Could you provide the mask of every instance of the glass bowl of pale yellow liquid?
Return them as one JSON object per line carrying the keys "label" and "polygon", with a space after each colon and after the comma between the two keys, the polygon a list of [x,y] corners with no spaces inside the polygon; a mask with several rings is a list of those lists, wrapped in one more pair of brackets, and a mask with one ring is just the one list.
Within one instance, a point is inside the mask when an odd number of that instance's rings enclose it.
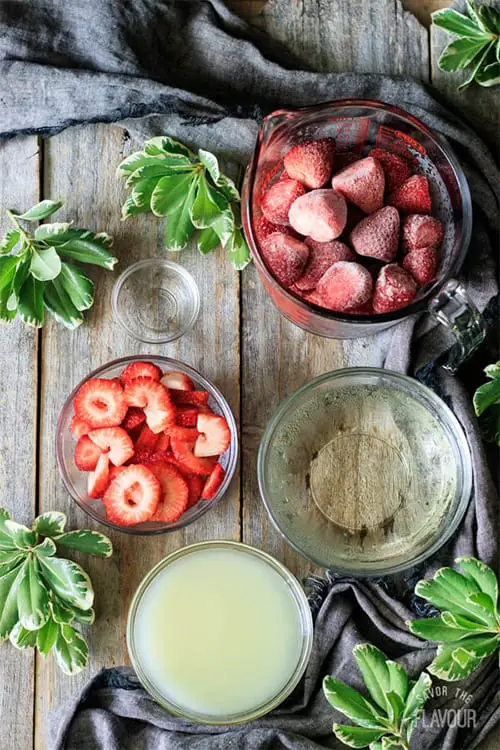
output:
{"label": "glass bowl of pale yellow liquid", "polygon": [[127,644],[133,667],[143,686],[156,701],[172,713],[199,723],[218,725],[243,723],[264,715],[280,704],[296,687],[306,668],[311,653],[313,625],[307,598],[295,577],[273,557],[255,548],[236,542],[220,540],[190,545],[167,556],[142,581],[131,604],[127,626]]}
{"label": "glass bowl of pale yellow liquid", "polygon": [[472,484],[472,467],[469,447],[462,427],[448,406],[431,390],[412,378],[391,371],[373,368],[350,368],[324,374],[305,384],[283,401],[267,426],[259,448],[258,477],[261,496],[272,521],[288,542],[298,551],[322,567],[358,576],[370,576],[394,573],[416,565],[431,555],[450,538],[460,524],[470,499]]}

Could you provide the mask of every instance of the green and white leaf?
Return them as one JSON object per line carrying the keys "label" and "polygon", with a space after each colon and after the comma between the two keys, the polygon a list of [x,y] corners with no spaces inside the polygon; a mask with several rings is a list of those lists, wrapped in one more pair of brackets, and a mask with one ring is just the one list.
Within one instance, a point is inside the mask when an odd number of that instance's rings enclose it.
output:
{"label": "green and white leaf", "polygon": [[75,607],[72,607],[71,610],[73,614],[73,619],[81,623],[90,625],[94,623],[95,619],[95,612],[93,608],[86,610],[81,610]]}
{"label": "green and white leaf", "polygon": [[23,627],[19,621],[18,621],[11,631],[9,637],[11,644],[15,647],[19,649],[31,648],[37,646],[37,641],[38,631],[34,630],[28,630]]}
{"label": "green and white leaf", "polygon": [[131,196],[135,204],[139,208],[150,209],[153,192],[160,178],[144,178],[135,184],[131,192]]}
{"label": "green and white leaf", "polygon": [[33,277],[41,281],[48,281],[57,277],[61,270],[61,261],[59,255],[54,247],[50,247],[42,250],[33,249],[31,259],[30,272]]}
{"label": "green and white leaf", "polygon": [[66,602],[64,604],[59,600],[58,600],[54,594],[51,594],[49,604],[54,621],[59,624],[70,623],[75,619],[75,614],[72,606]]}
{"label": "green and white leaf", "polygon": [[404,702],[405,701],[408,693],[408,676],[404,668],[396,662],[389,660],[385,660],[389,675],[389,690],[398,694]]}
{"label": "green and white leaf", "polygon": [[376,707],[356,690],[330,676],[326,676],[323,681],[323,690],[326,698],[333,707],[364,728],[375,729],[387,729],[387,722],[384,721]]}
{"label": "green and white leaf", "polygon": [[21,549],[26,549],[36,544],[37,540],[36,532],[23,525],[16,522],[8,518],[5,522],[5,527],[17,547]]}
{"label": "green and white leaf", "polygon": [[236,270],[243,270],[251,261],[251,257],[249,249],[241,229],[236,228],[231,236],[227,245],[227,248],[230,260]]}
{"label": "green and white leaf", "polygon": [[42,327],[44,322],[44,303],[43,299],[44,287],[44,283],[29,275],[26,279],[20,291],[18,305],[18,311],[24,322],[33,327]]}
{"label": "green and white leaf", "polygon": [[66,232],[52,237],[51,242],[56,248],[59,254],[80,262],[96,265],[112,271],[118,260],[109,251],[113,241],[111,236],[105,233],[94,233],[88,230],[76,228],[71,228]]}
{"label": "green and white leaf", "polygon": [[45,624],[49,615],[48,600],[48,593],[39,576],[37,568],[37,562],[32,558],[29,557],[24,567],[24,574],[18,586],[17,599],[19,620],[24,628],[28,630],[37,630]]}
{"label": "green and white leaf", "polygon": [[61,222],[57,223],[51,223],[43,224],[36,228],[34,234],[35,241],[51,243],[53,237],[67,232],[72,227],[72,222]]}
{"label": "green and white leaf", "polygon": [[362,644],[356,646],[353,650],[353,654],[366,686],[371,697],[378,705],[381,709],[388,713],[390,709],[386,696],[390,689],[390,678],[385,656],[379,649],[370,644]]}
{"label": "green and white leaf", "polygon": [[201,229],[213,226],[224,209],[228,205],[222,206],[216,203],[215,192],[211,190],[204,176],[200,176],[198,183],[198,187],[195,198],[192,205],[191,212],[191,220],[196,228]]}
{"label": "green and white leaf", "polygon": [[31,251],[29,251],[21,256],[18,256],[19,260],[11,288],[11,294],[7,301],[7,307],[13,310],[17,310],[18,305],[21,295],[21,291],[30,272],[31,260]]}
{"label": "green and white leaf", "polygon": [[46,308],[55,319],[69,329],[74,331],[83,321],[83,315],[75,306],[59,278],[46,283],[44,293],[44,304]]}
{"label": "green and white leaf", "polygon": [[482,625],[473,622],[462,618],[462,622],[471,623],[465,627],[458,627],[452,619],[446,619],[456,617],[445,611],[440,617],[409,621],[407,624],[411,632],[424,639],[439,642],[445,642],[452,643],[470,636],[472,632],[478,629],[481,632],[490,632],[484,629]]}
{"label": "green and white leaf", "polygon": [[199,251],[203,254],[207,254],[211,252],[220,245],[220,241],[218,235],[212,228],[208,227],[203,229],[198,233],[197,242],[197,246]]}
{"label": "green and white leaf", "polygon": [[175,157],[156,159],[154,164],[143,166],[132,173],[126,178],[126,187],[133,187],[144,181],[154,181],[155,183],[164,176],[183,173],[192,174],[194,167],[189,161],[183,157],[177,156]]}
{"label": "green and white leaf", "polygon": [[112,556],[113,548],[110,539],[103,534],[99,532],[91,530],[76,530],[68,532],[56,537],[55,541],[58,546],[62,546],[92,555],[106,558]]}
{"label": "green and white leaf", "polygon": [[45,538],[41,543],[32,548],[33,554],[39,557],[51,557],[55,555],[56,551],[56,546],[54,542],[51,538]]}
{"label": "green and white leaf", "polygon": [[179,174],[163,177],[158,181],[153,191],[151,198],[151,209],[156,216],[168,216],[170,212],[177,210],[182,205],[185,200],[192,181],[198,178],[191,173]]}
{"label": "green and white leaf", "polygon": [[465,652],[457,651],[457,647],[452,644],[442,644],[438,646],[437,654],[433,661],[428,668],[429,672],[440,679],[448,681],[453,681],[465,679],[480,665],[482,658],[478,657],[473,657]]}
{"label": "green and white leaf", "polygon": [[466,38],[462,38],[450,42],[444,50],[438,61],[439,68],[447,72],[455,72],[463,69],[472,64],[477,55],[480,54],[487,42],[483,39],[473,40]]}
{"label": "green and white leaf", "polygon": [[383,731],[382,731],[333,723],[333,732],[337,738],[346,745],[353,748],[364,748],[369,746],[383,735]]}
{"label": "green and white leaf", "polygon": [[432,15],[432,20],[435,25],[442,28],[448,32],[463,37],[467,37],[473,39],[482,39],[486,40],[491,37],[484,29],[479,27],[473,20],[454,10],[448,8],[435,11]]}
{"label": "green and white leaf", "polygon": [[195,197],[198,184],[198,179],[192,180],[187,193],[185,201],[181,204],[168,216],[165,234],[165,247],[170,250],[175,251],[179,251],[185,247],[194,230],[194,226],[191,220],[191,212]]}
{"label": "green and white leaf", "polygon": [[0,575],[0,643],[7,638],[15,625],[18,621],[18,611],[17,594],[20,583],[24,576],[26,564],[26,560],[16,567],[3,575]]}
{"label": "green and white leaf", "polygon": [[139,215],[139,214],[148,212],[150,208],[149,205],[138,207],[135,203],[132,196],[129,196],[126,200],[122,207],[121,212],[121,217],[122,221],[123,221],[131,217]]}
{"label": "green and white leaf", "polygon": [[415,683],[411,688],[408,694],[402,714],[402,720],[414,723],[423,710],[425,704],[428,699],[432,685],[432,680],[426,672],[422,672]]}
{"label": "green and white leaf", "polygon": [[54,646],[57,640],[59,632],[59,625],[50,616],[44,626],[37,631],[36,636],[36,645],[42,656],[46,658]]}
{"label": "green and white leaf", "polygon": [[123,177],[134,172],[139,169],[145,166],[153,166],[157,164],[158,160],[155,156],[149,155],[144,151],[137,151],[124,159],[117,167],[117,177]]}
{"label": "green and white leaf", "polygon": [[215,155],[203,149],[198,149],[198,156],[199,160],[203,165],[216,185],[220,177],[220,171],[218,161]]}
{"label": "green and white leaf", "polygon": [[4,508],[0,506],[0,550],[16,550],[18,549],[16,545],[12,534],[6,525],[6,522],[10,520],[10,515],[8,511]]}
{"label": "green and white leaf", "polygon": [[225,175],[224,174],[220,174],[216,184],[218,191],[230,202],[239,202],[241,198],[240,194],[233,180]]}
{"label": "green and white leaf", "polygon": [[19,261],[19,256],[5,256],[0,258],[0,291],[6,288],[10,288],[14,279]]}
{"label": "green and white leaf", "polygon": [[85,641],[76,630],[73,639],[69,642],[66,641],[61,632],[59,632],[54,648],[54,652],[57,662],[64,673],[71,676],[77,674],[87,665],[88,657],[88,647]]}
{"label": "green and white leaf", "polygon": [[95,285],[77,266],[63,262],[59,279],[63,288],[66,292],[74,306],[79,311],[83,311],[89,309],[92,305],[94,301],[94,297]]}
{"label": "green and white leaf", "polygon": [[225,247],[231,239],[235,231],[234,215],[230,205],[228,208],[220,213],[219,217],[215,220],[211,227],[217,234],[223,247]]}
{"label": "green and white leaf", "polygon": [[12,229],[7,231],[0,243],[0,254],[6,254],[12,251],[16,246],[19,242],[21,238],[20,231],[17,229]]}
{"label": "green and white leaf", "polygon": [[491,382],[488,382],[479,387],[475,392],[473,399],[473,403],[476,415],[479,416],[492,405],[500,403],[500,377],[497,373],[497,369],[499,366],[499,362],[485,369],[487,376],[492,379]]}
{"label": "green and white leaf", "polygon": [[195,154],[186,146],[182,143],[168,136],[159,136],[148,140],[145,144],[144,150],[146,154],[157,155],[168,154],[166,155],[177,154],[185,156],[191,159],[195,159]]}
{"label": "green and white leaf", "polygon": [[491,34],[500,35],[500,11],[493,6],[481,5],[478,10],[478,16],[483,25]]}
{"label": "green and white leaf", "polygon": [[93,605],[94,593],[90,579],[86,572],[76,563],[67,559],[57,558],[45,558],[40,560],[40,568],[45,583],[58,597],[72,605],[84,610],[89,609]]}
{"label": "green and white leaf", "polygon": [[56,536],[63,533],[67,521],[67,517],[64,513],[57,511],[48,511],[38,516],[35,520],[33,529],[39,534],[43,536],[50,537]]}
{"label": "green and white leaf", "polygon": [[496,606],[498,602],[498,583],[497,578],[493,570],[483,562],[471,557],[461,557],[456,560],[462,572],[469,580],[473,580],[480,590],[489,596],[492,601]]}
{"label": "green and white leaf", "polygon": [[27,552],[14,547],[14,549],[4,549],[0,548],[0,575],[3,575],[16,566],[26,558]]}
{"label": "green and white leaf", "polygon": [[29,209],[29,210],[22,214],[13,214],[16,216],[27,221],[39,221],[47,218],[63,206],[63,201],[43,200]]}

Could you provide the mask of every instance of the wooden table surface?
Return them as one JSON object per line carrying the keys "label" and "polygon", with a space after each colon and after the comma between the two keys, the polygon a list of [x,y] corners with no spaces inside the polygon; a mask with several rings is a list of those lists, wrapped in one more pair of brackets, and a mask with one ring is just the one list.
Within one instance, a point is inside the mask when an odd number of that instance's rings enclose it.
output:
{"label": "wooden table surface", "polygon": [[[6,505],[18,521],[30,523],[35,514],[56,508],[67,513],[70,527],[95,526],[67,495],[57,472],[54,447],[57,418],[67,394],[89,371],[117,356],[155,352],[178,358],[200,370],[223,391],[240,423],[242,446],[240,470],[223,502],[192,526],[175,534],[146,538],[111,534],[115,550],[111,560],[84,559],[95,587],[97,619],[89,634],[90,656],[88,668],[74,679],[63,676],[50,657],[46,662],[30,650],[19,652],[6,643],[0,651],[0,750],[47,749],[45,734],[48,712],[79,691],[100,668],[127,663],[125,624],[131,596],[145,573],[167,553],[192,542],[221,537],[245,541],[272,553],[300,577],[311,571],[311,564],[291,550],[269,523],[259,496],[256,478],[256,451],[266,422],[284,395],[315,375],[348,364],[341,341],[321,340],[295,327],[279,316],[264,292],[251,266],[239,275],[219,252],[202,259],[194,248],[174,257],[192,272],[201,290],[202,310],[194,330],[173,344],[158,346],[140,345],[119,329],[111,314],[111,290],[117,274],[98,272],[96,301],[82,326],[72,333],[50,320],[40,332],[16,322],[0,328],[0,415],[0,505]],[[442,1],[390,0],[254,0],[232,0],[232,8],[289,47],[308,66],[327,71],[369,71],[410,76],[434,83],[444,96],[460,105],[480,130],[492,139],[498,124],[498,109],[488,103],[492,94],[478,88],[456,96],[457,78],[440,73],[435,62],[446,38],[440,30],[426,28],[403,5],[414,9],[425,22],[431,9],[448,4]],[[26,208],[45,197],[65,198],[66,203],[57,220],[74,219],[74,224],[112,233],[121,269],[140,258],[166,254],[162,250],[162,222],[145,215],[121,224],[119,209],[125,193],[115,177],[116,166],[124,156],[139,147],[119,127],[99,124],[73,128],[44,141],[35,137],[16,138],[0,146],[0,207]],[[366,340],[366,366],[371,363],[372,343]],[[7,224],[2,210],[1,229]]]}

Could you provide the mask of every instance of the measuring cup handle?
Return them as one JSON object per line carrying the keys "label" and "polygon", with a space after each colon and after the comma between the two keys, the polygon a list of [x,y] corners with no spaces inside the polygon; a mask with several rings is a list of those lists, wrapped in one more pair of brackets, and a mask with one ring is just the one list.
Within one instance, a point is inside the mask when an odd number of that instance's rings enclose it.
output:
{"label": "measuring cup handle", "polygon": [[468,296],[463,286],[456,279],[449,279],[435,297],[430,300],[429,311],[434,318],[449,329],[457,340],[447,353],[447,359],[441,366],[449,372],[455,373],[461,364],[470,357],[483,341],[486,335],[486,327],[482,315]]}

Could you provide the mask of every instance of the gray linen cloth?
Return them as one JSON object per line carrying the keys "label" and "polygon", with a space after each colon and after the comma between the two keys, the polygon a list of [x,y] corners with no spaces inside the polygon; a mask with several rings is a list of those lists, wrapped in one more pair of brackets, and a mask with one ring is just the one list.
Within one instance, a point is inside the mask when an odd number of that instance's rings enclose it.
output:
{"label": "gray linen cloth", "polygon": [[[431,89],[415,81],[376,75],[328,74],[299,70],[274,42],[233,15],[219,0],[119,0],[21,0],[0,3],[0,138],[22,133],[53,134],[74,123],[118,121],[140,138],[164,133],[219,153],[220,157],[246,163],[252,151],[261,115],[273,109],[349,97],[378,99],[404,108],[450,140],[466,171],[474,203],[474,226],[472,242],[462,278],[477,306],[494,322],[497,310],[491,303],[498,293],[493,253],[499,197],[497,169],[484,143],[458,118],[435,99]],[[304,679],[289,700],[270,715],[245,726],[205,728],[169,715],[145,693],[128,667],[101,671],[69,704],[52,713],[49,731],[49,750],[179,750],[260,749],[342,747],[330,732],[333,720],[345,723],[345,717],[331,709],[322,695],[321,680],[326,673],[362,688],[351,654],[354,644],[368,640],[402,663],[414,676],[430,662],[435,650],[406,631],[405,620],[429,612],[423,602],[409,595],[416,579],[461,555],[474,555],[496,567],[496,496],[468,396],[456,378],[441,373],[435,362],[450,343],[428,320],[408,320],[377,337],[380,366],[415,373],[438,392],[454,410],[467,434],[474,464],[474,492],[458,534],[428,564],[406,576],[402,587],[392,579],[365,581],[331,575],[311,581],[311,602],[316,614],[314,650]],[[500,696],[497,665],[491,659],[464,683],[450,683],[440,697],[434,696],[414,735],[414,746],[426,750],[473,749],[500,721]],[[363,364],[363,341],[349,342],[351,365]],[[435,709],[458,709],[458,714],[441,721]]]}

